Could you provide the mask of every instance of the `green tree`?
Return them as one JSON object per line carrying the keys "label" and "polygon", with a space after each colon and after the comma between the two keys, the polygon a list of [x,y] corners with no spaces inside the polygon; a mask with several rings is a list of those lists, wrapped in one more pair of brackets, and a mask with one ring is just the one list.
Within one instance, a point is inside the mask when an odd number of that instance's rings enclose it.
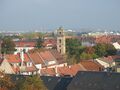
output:
{"label": "green tree", "polygon": [[101,43],[103,44],[98,44],[94,46],[95,51],[96,55],[100,56],[98,57],[110,55],[115,55],[117,51],[112,44],[107,44]]}
{"label": "green tree", "polygon": [[34,76],[28,76],[24,81],[21,86],[20,90],[47,90],[47,89],[40,78],[40,76],[36,75],[32,75]]}
{"label": "green tree", "polygon": [[80,59],[80,54],[84,51],[84,47],[81,46],[81,42],[77,39],[66,39],[66,45],[67,59],[68,63],[73,64],[70,62],[78,63]]}
{"label": "green tree", "polygon": [[92,59],[92,54],[89,54],[84,52],[80,55],[80,59],[84,60],[91,59]]}
{"label": "green tree", "polygon": [[113,45],[111,44],[105,44],[106,50],[107,55],[115,55],[117,51]]}
{"label": "green tree", "polygon": [[79,48],[80,45],[81,47],[81,42],[77,39],[66,39],[66,52],[71,53],[69,54],[74,54],[75,50],[75,49]]}
{"label": "green tree", "polygon": [[43,41],[42,37],[39,37],[36,43],[36,48],[38,48],[38,49],[43,47]]}
{"label": "green tree", "polygon": [[95,52],[99,57],[105,56],[107,54],[105,44],[102,44],[100,43],[94,46]]}
{"label": "green tree", "polygon": [[1,46],[1,53],[3,54],[4,53],[9,54],[13,54],[15,50],[15,44],[10,37],[6,37],[4,38],[3,38]]}

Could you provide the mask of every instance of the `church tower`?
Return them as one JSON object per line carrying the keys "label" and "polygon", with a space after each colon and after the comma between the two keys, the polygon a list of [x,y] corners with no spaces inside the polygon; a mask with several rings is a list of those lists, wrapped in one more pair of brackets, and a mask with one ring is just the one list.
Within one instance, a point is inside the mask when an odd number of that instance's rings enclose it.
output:
{"label": "church tower", "polygon": [[65,39],[65,32],[63,28],[61,27],[60,26],[58,30],[57,28],[57,47],[58,53],[59,51],[62,55],[65,54],[66,50]]}

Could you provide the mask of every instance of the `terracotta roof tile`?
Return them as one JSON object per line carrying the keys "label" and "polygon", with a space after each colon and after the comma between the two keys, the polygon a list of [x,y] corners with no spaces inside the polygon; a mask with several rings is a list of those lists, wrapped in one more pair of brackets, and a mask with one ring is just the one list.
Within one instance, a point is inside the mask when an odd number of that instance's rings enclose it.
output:
{"label": "terracotta roof tile", "polygon": [[20,63],[21,61],[20,57],[18,57],[18,55],[11,54],[7,54],[5,57],[8,61],[10,63]]}
{"label": "terracotta roof tile", "polygon": [[55,58],[59,64],[64,63],[66,62],[63,56],[56,50],[50,50],[51,53]]}
{"label": "terracotta roof tile", "polygon": [[32,72],[38,70],[33,66],[31,67],[26,67],[26,72]]}
{"label": "terracotta roof tile", "polygon": [[27,54],[24,54],[24,62],[29,62],[30,60],[30,59]]}
{"label": "terracotta roof tile", "polygon": [[50,53],[52,52],[45,50],[47,51],[44,51],[39,53],[43,59],[48,61],[55,60],[54,56]]}
{"label": "terracotta roof tile", "polygon": [[82,64],[84,68],[86,68],[87,71],[99,71],[103,69],[103,66],[102,66],[96,62],[90,61],[81,61],[80,64]]}
{"label": "terracotta roof tile", "polygon": [[114,56],[109,56],[100,58],[100,60],[104,61],[108,63],[112,63],[113,62],[117,59],[120,59],[120,56],[118,55],[112,55]]}
{"label": "terracotta roof tile", "polygon": [[40,57],[38,52],[33,52],[35,53],[29,53],[29,54],[31,58],[34,62],[36,64],[43,64],[43,62],[41,58]]}
{"label": "terracotta roof tile", "polygon": [[26,47],[24,46],[30,47],[34,47],[36,43],[37,42],[28,41],[30,42],[26,41],[18,41],[14,43],[16,44],[15,45],[18,47]]}
{"label": "terracotta roof tile", "polygon": [[46,46],[49,44],[53,46],[56,46],[57,42],[55,39],[48,39],[44,40],[44,41],[43,45]]}
{"label": "terracotta roof tile", "polygon": [[99,64],[95,62],[91,61],[83,61],[78,64],[73,65],[69,66],[61,67],[54,68],[50,68],[42,69],[41,71],[42,75],[52,75],[52,76],[56,74],[57,73],[62,76],[67,75],[75,76],[78,71],[100,71],[101,68],[101,71],[103,67]]}
{"label": "terracotta roof tile", "polygon": [[55,69],[53,68],[44,68],[46,69],[41,69],[41,73],[42,75],[46,75],[55,76],[56,72],[55,74]]}

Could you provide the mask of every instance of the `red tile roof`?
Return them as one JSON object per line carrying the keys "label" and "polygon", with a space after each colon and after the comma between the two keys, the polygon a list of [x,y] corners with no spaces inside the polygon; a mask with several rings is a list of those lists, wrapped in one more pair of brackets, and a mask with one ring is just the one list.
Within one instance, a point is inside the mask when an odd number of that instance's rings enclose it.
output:
{"label": "red tile roof", "polygon": [[31,58],[35,63],[36,64],[43,64],[44,65],[46,61],[56,60],[58,64],[65,63],[65,60],[61,54],[56,50],[48,50],[44,49],[42,50],[36,50],[32,51],[34,50],[29,51],[29,55]]}
{"label": "red tile roof", "polygon": [[113,62],[117,59],[120,59],[120,55],[114,55],[112,56],[102,57],[100,60],[104,61],[108,63],[112,63]]}
{"label": "red tile roof", "polygon": [[43,64],[44,63],[40,56],[39,57],[39,53],[37,52],[33,52],[35,53],[29,53],[30,57],[34,62],[36,64]]}
{"label": "red tile roof", "polygon": [[103,66],[102,66],[96,62],[90,61],[81,61],[80,64],[89,71],[99,71],[103,69]]}
{"label": "red tile roof", "polygon": [[24,62],[29,62],[30,60],[30,59],[26,53],[24,55]]}
{"label": "red tile roof", "polygon": [[46,46],[49,44],[53,46],[56,46],[57,42],[55,39],[48,39],[44,40],[44,41],[43,45]]}
{"label": "red tile roof", "polygon": [[73,65],[64,67],[59,67],[58,69],[58,73],[61,75],[73,75],[71,76],[77,75],[75,74],[79,71],[84,71],[86,70],[82,68],[79,64],[77,64]]}
{"label": "red tile roof", "polygon": [[9,63],[17,63],[21,62],[21,60],[19,56],[17,55],[12,54],[8,54],[4,57],[8,60]]}
{"label": "red tile roof", "polygon": [[62,55],[56,50],[50,50],[50,51],[59,64],[63,63],[67,62],[66,61]]}
{"label": "red tile roof", "polygon": [[[20,54],[15,55],[13,54],[8,54],[6,55],[5,56],[5,57],[8,61],[10,63],[20,63],[22,61],[20,55]],[[29,62],[30,60],[29,56],[25,53],[24,54],[24,62]]]}
{"label": "red tile roof", "polygon": [[96,38],[95,37],[95,42],[98,43],[105,43],[118,42],[120,39],[120,35],[102,35],[104,36],[100,36]]}
{"label": "red tile roof", "polygon": [[91,61],[83,61],[78,64],[73,65],[69,66],[62,67],[52,68],[41,69],[42,76],[43,75],[55,75],[56,74],[56,70],[58,74],[62,76],[67,75],[75,76],[78,71],[99,71],[103,69],[103,68],[104,67],[99,64],[95,62]]}
{"label": "red tile roof", "polygon": [[43,59],[48,61],[55,60],[54,56],[52,55],[50,51],[47,50],[39,53]]}
{"label": "red tile roof", "polygon": [[55,76],[56,72],[55,74],[55,69],[53,68],[47,68],[45,69],[41,69],[41,73],[42,75],[46,75]]}
{"label": "red tile roof", "polygon": [[28,41],[30,42],[26,41],[18,41],[14,43],[16,44],[15,45],[18,47],[26,47],[24,46],[29,47],[34,47],[36,43],[37,42]]}
{"label": "red tile roof", "polygon": [[32,72],[38,70],[33,66],[31,67],[26,67],[26,70],[24,71],[28,72]]}

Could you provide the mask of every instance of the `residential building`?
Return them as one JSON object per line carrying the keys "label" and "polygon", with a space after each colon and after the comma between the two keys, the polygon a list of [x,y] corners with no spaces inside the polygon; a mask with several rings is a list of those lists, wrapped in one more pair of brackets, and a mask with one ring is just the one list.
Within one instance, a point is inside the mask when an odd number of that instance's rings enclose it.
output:
{"label": "residential building", "polygon": [[28,52],[30,50],[34,49],[35,47],[36,42],[34,41],[15,41],[15,45],[16,45],[15,49],[16,49],[14,53],[15,54],[22,52],[20,51]]}
{"label": "residential building", "polygon": [[90,60],[91,61],[87,60],[89,61],[81,61],[80,63],[72,65],[60,67],[55,66],[57,67],[53,68],[45,68],[41,69],[41,75],[46,76],[64,76],[68,75],[72,77],[73,76],[75,76],[78,71],[103,71],[104,69],[105,68],[98,63]]}

